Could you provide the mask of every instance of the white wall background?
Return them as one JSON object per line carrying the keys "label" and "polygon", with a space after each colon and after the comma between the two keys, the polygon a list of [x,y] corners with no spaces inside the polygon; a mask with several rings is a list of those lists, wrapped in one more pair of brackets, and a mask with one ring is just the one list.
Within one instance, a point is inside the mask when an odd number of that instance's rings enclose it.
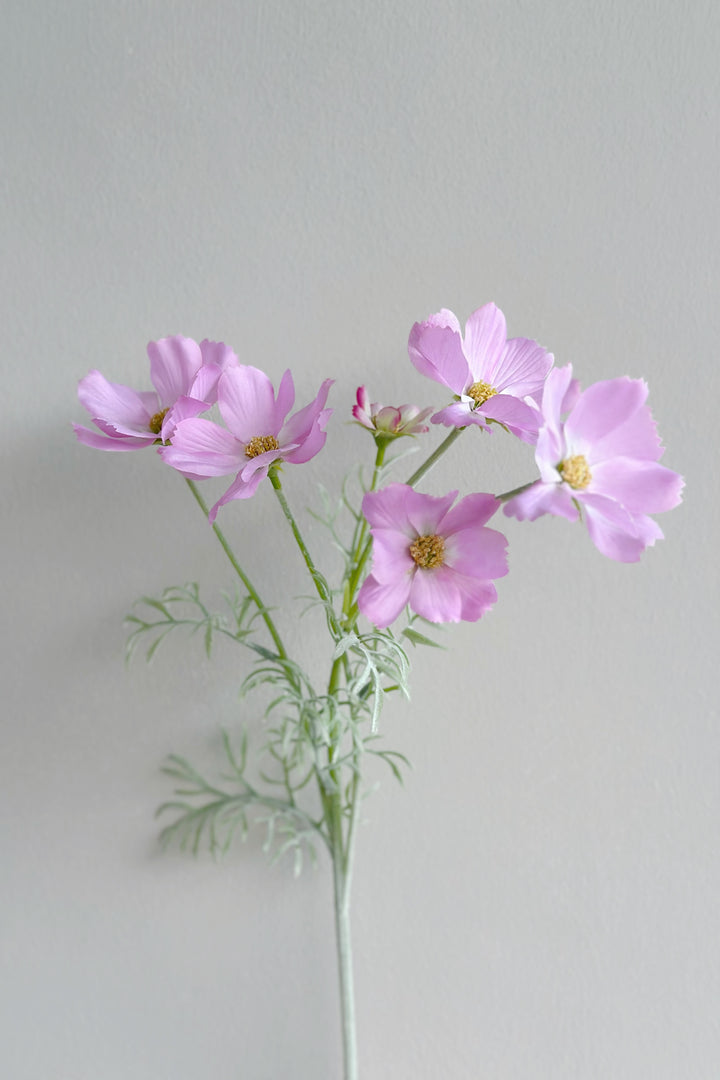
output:
{"label": "white wall background", "polygon": [[[107,456],[75,444],[69,424],[85,417],[75,398],[77,379],[96,366],[115,382],[146,385],[145,342],[172,332],[221,339],[276,378],[290,364],[305,399],[331,374],[336,412],[325,454],[286,476],[291,501],[299,509],[369,450],[362,431],[344,425],[359,382],[387,401],[442,404],[442,392],[412,370],[404,349],[411,323],[446,305],[463,317],[491,298],[507,312],[511,334],[538,338],[589,382],[622,374],[647,377],[669,464],[688,478],[684,505],[661,520],[667,538],[633,567],[604,561],[581,528],[556,519],[506,524],[513,569],[489,618],[447,632],[449,652],[417,656],[413,705],[386,711],[387,741],[415,762],[405,792],[383,775],[360,836],[353,912],[362,1080],[646,1080],[714,1080],[720,1073],[718,1014],[718,741],[714,630],[717,622],[718,63],[720,9],[710,0],[335,3],[4,0],[3,113],[4,553],[0,1074],[13,1080],[337,1080],[339,1050],[329,867],[293,880],[289,865],[266,868],[258,840],[236,848],[224,863],[158,852],[153,812],[170,788],[157,769],[169,751],[218,762],[218,727],[240,721],[236,690],[245,669],[228,649],[209,665],[193,644],[171,643],[151,667],[124,668],[122,618],[137,595],[198,578],[212,591],[230,583],[223,556],[180,482],[152,453]],[[307,589],[270,491],[225,510],[224,527],[240,543],[248,568],[276,604]],[[459,446],[428,479],[425,490],[505,490],[535,475],[530,450],[498,435]],[[321,638],[293,623],[288,631],[307,663],[320,662]],[[308,521],[308,537],[322,560],[323,534]]]}

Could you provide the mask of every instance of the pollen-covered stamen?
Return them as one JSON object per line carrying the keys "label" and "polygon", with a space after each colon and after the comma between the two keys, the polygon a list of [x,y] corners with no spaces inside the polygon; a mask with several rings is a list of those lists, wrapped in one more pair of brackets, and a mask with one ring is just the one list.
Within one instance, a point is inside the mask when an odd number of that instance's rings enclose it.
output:
{"label": "pollen-covered stamen", "polygon": [[263,436],[254,436],[247,444],[245,450],[245,456],[251,459],[265,452],[279,449],[279,444],[274,435],[265,435]]}
{"label": "pollen-covered stamen", "polygon": [[420,568],[430,569],[444,564],[444,551],[445,543],[444,538],[438,535],[424,535],[416,538],[410,546],[409,550],[412,558]]}
{"label": "pollen-covered stamen", "polygon": [[563,480],[571,487],[576,490],[581,490],[587,488],[592,478],[592,474],[584,455],[576,455],[562,461],[557,468]]}
{"label": "pollen-covered stamen", "polygon": [[170,407],[168,407],[156,413],[151,417],[148,426],[150,432],[156,435],[161,433],[163,421]]}
{"label": "pollen-covered stamen", "polygon": [[476,407],[482,405],[493,396],[499,392],[489,384],[482,381],[477,381],[470,386],[465,393],[474,400]]}

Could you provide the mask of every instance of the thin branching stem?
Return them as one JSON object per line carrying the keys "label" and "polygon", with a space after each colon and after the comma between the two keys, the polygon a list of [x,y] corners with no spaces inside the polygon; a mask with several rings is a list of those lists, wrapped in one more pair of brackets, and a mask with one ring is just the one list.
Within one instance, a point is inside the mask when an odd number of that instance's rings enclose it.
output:
{"label": "thin branching stem", "polygon": [[[287,653],[279,633],[269,612],[252,583],[240,565],[226,538],[218,525],[213,523],[212,528],[236,573],[244,586],[248,594],[252,599],[265,623],[279,656],[283,659],[287,659]],[[207,519],[209,511],[205,502],[194,481],[186,479],[187,484]]]}

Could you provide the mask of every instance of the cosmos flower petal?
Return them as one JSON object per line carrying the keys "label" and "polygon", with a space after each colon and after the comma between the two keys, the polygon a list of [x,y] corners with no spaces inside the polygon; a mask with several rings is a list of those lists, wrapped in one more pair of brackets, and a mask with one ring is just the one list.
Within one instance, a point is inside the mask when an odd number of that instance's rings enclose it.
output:
{"label": "cosmos flower petal", "polygon": [[397,577],[393,582],[382,584],[371,575],[364,582],[359,592],[357,601],[359,609],[375,626],[382,629],[388,627],[400,614],[408,602],[413,577],[409,574]]}
{"label": "cosmos flower petal", "polygon": [[247,481],[243,480],[239,474],[226,491],[210,510],[209,517],[210,524],[214,523],[219,509],[230,501],[250,498],[254,496],[262,480],[266,478],[268,473],[268,468],[260,469]]}
{"label": "cosmos flower petal", "polygon": [[592,466],[592,493],[605,495],[620,503],[631,513],[651,514],[670,510],[679,504],[684,481],[678,474],[656,462],[622,457],[616,457]]}
{"label": "cosmos flower petal", "polygon": [[223,371],[228,368],[238,366],[238,358],[234,351],[224,343],[212,341],[205,339],[199,343],[203,365],[213,365]]}
{"label": "cosmos flower petal", "polygon": [[450,536],[462,529],[485,525],[499,508],[500,504],[497,498],[493,495],[485,493],[474,493],[464,497],[451,509],[447,512],[442,521],[442,532],[445,537]]}
{"label": "cosmos flower petal", "polygon": [[405,508],[407,519],[418,536],[438,534],[442,520],[459,493],[456,489],[444,496],[432,496],[417,492],[411,488],[408,488],[405,500]]}
{"label": "cosmos flower petal", "polygon": [[283,459],[292,464],[299,464],[304,463],[312,458],[324,447],[327,437],[325,428],[333,410],[329,409],[323,409],[318,413],[314,424],[296,449],[283,447]]}
{"label": "cosmos flower petal", "polygon": [[159,410],[158,396],[152,392],[141,393],[124,385],[111,383],[97,370],[93,370],[78,383],[78,396],[81,403],[94,419],[98,418],[110,423],[114,430],[124,429],[123,434],[142,434],[144,439],[148,433],[148,423],[153,414]]}
{"label": "cosmos flower petal", "polygon": [[467,321],[465,331],[464,348],[473,381],[485,381],[495,386],[494,375],[506,345],[507,329],[504,313],[492,302],[484,305],[471,314]]}
{"label": "cosmos flower petal", "polygon": [[658,461],[664,452],[654,419],[648,406],[644,404],[623,423],[613,429],[604,437],[593,443],[591,454],[591,465],[618,456],[653,461]]}
{"label": "cosmos flower petal", "polygon": [[422,323],[415,323],[411,330],[408,345],[409,355],[412,363],[420,373],[448,387],[456,394],[462,394],[472,381],[469,365],[463,351],[462,339],[458,330],[432,323],[435,316]]}
{"label": "cosmos flower petal", "polygon": [[254,367],[240,364],[237,368],[230,368],[223,373],[218,383],[218,403],[222,417],[229,430],[242,442],[247,444],[255,437],[272,436],[277,437],[281,426],[277,417],[272,382],[265,373]]}
{"label": "cosmos flower petal", "polygon": [[538,434],[538,424],[541,417],[536,410],[524,402],[515,397],[503,394],[497,394],[492,397],[476,411],[505,425],[514,434],[523,440],[534,444]]}
{"label": "cosmos flower petal", "polygon": [[301,443],[308,438],[315,427],[321,422],[319,414],[323,413],[329,390],[335,380],[329,379],[323,382],[315,399],[302,409],[292,415],[280,430],[279,440],[283,445],[288,442]]}
{"label": "cosmos flower petal", "polygon": [[194,379],[203,362],[203,356],[199,345],[192,339],[176,335],[147,343],[147,352],[150,359],[150,371],[151,381],[158,393],[162,407],[169,407],[182,395],[189,394]]}
{"label": "cosmos flower petal", "polygon": [[416,565],[410,553],[410,539],[402,532],[396,529],[373,529],[373,565],[372,572],[377,581],[381,583],[391,582],[404,573],[414,571]]}
{"label": "cosmos flower petal", "polygon": [[459,622],[462,616],[463,602],[456,576],[447,565],[428,570],[418,569],[412,579],[409,600],[412,610],[430,622]]}
{"label": "cosmos flower petal", "polygon": [[[276,461],[281,460],[285,460],[283,452],[277,449],[272,449],[253,456],[246,459],[245,463],[239,472],[243,479],[246,483],[259,469],[264,469],[266,473],[271,465]],[[290,452],[295,448],[292,444],[286,448]]]}
{"label": "cosmos flower petal", "polygon": [[500,393],[510,393],[517,397],[523,397],[538,394],[542,389],[546,378],[554,362],[553,355],[535,341],[523,338],[516,338],[508,341],[490,378],[486,380]]}
{"label": "cosmos flower petal", "polygon": [[445,539],[445,562],[452,570],[472,578],[484,580],[493,579],[505,576],[508,572],[507,549],[507,541],[504,535],[496,530],[474,526],[459,530]]}
{"label": "cosmos flower petal", "polygon": [[182,395],[167,412],[163,420],[159,438],[161,442],[169,442],[178,423],[182,420],[197,417],[209,407],[206,401]]}
{"label": "cosmos flower petal", "polygon": [[165,462],[185,475],[190,475],[194,478],[227,475],[236,471],[246,460],[243,447],[230,432],[209,420],[200,417],[182,420],[175,428],[171,444],[159,447],[158,452]]}
{"label": "cosmos flower petal", "polygon": [[532,521],[547,513],[563,517],[571,521],[577,520],[578,512],[567,485],[556,483],[545,483],[538,481],[526,490],[513,497],[506,502],[503,509],[506,516],[512,516],[521,521],[526,520]]}
{"label": "cosmos flower petal", "polygon": [[73,428],[78,439],[81,443],[90,447],[106,451],[125,451],[136,450],[145,445],[151,445],[155,442],[157,437],[151,434],[143,438],[135,435],[131,436],[116,436],[106,435],[96,432],[77,424],[72,424]]}
{"label": "cosmos flower petal", "polygon": [[461,599],[461,611],[460,618],[464,621],[475,622],[492,608],[497,601],[497,591],[492,581],[481,581],[474,577],[455,573],[454,582]]}
{"label": "cosmos flower petal", "polygon": [[279,430],[293,407],[295,400],[295,390],[293,376],[289,369],[283,373],[276,397],[275,410],[275,416],[276,422],[279,421]]}
{"label": "cosmos flower petal", "polygon": [[595,383],[582,392],[574,408],[565,422],[565,432],[568,443],[590,447],[623,424],[644,405],[648,391],[646,383],[642,380],[623,377]]}
{"label": "cosmos flower petal", "polygon": [[434,424],[441,424],[447,427],[465,427],[471,425],[477,425],[492,435],[492,430],[489,426],[486,418],[479,410],[473,409],[471,401],[467,400],[460,402],[456,402],[433,414],[430,421]]}
{"label": "cosmos flower petal", "polygon": [[594,544],[603,555],[614,560],[629,563],[638,561],[648,542],[626,510],[612,499],[584,492],[582,496],[582,502],[590,538]]}
{"label": "cosmos flower petal", "polygon": [[408,494],[411,489],[407,485],[400,483],[392,483],[378,491],[366,493],[362,501],[362,512],[372,529],[388,529],[401,531],[405,537],[412,539],[417,535],[409,521],[406,503]]}
{"label": "cosmos flower petal", "polygon": [[[542,412],[545,426],[557,435],[561,427],[561,419],[568,406],[568,397],[573,386],[572,371],[572,365],[568,364],[561,368],[554,368],[549,372],[544,385],[542,400]],[[577,399],[578,385],[576,384],[572,395]]]}

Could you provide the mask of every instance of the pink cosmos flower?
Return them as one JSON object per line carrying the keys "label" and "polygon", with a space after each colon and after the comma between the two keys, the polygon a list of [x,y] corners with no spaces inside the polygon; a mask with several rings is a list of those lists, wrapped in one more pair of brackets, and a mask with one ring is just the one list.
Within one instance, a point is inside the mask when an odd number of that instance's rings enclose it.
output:
{"label": "pink cosmos flower", "polygon": [[542,399],[543,424],[537,440],[536,461],[542,478],[506,503],[504,513],[522,520],[533,520],[548,512],[575,521],[582,505],[593,544],[607,557],[623,562],[636,562],[645,548],[664,536],[650,514],[668,510],[680,503],[683,478],[657,462],[664,452],[649,408],[645,403],[649,389],[643,380],[624,377],[595,383],[576,397],[573,386],[571,365],[549,372]]}
{"label": "pink cosmos flower", "polygon": [[434,414],[431,422],[460,427],[475,424],[489,431],[488,420],[500,422],[523,441],[534,443],[538,428],[534,398],[539,397],[545,379],[553,363],[553,356],[533,340],[521,338],[507,340],[505,316],[493,303],[488,303],[473,313],[467,321],[464,340],[458,319],[451,311],[444,309],[411,329],[408,345],[410,359],[418,371],[451,389],[460,400]]}
{"label": "pink cosmos flower", "polygon": [[79,382],[78,397],[102,435],[77,424],[73,426],[79,441],[91,447],[111,451],[136,450],[170,438],[175,424],[182,418],[195,416],[209,408],[217,399],[217,383],[222,372],[238,363],[236,354],[224,344],[205,340],[199,344],[192,339],[180,336],[172,336],[148,343],[147,350],[150,361],[150,378],[155,389],[151,391],[137,391],[124,385],[111,383],[97,370],[93,370]]}
{"label": "pink cosmos flower", "polygon": [[280,461],[295,464],[307,462],[322,449],[326,440],[325,426],[332,412],[324,407],[332,380],[324,380],[314,401],[288,418],[295,396],[293,379],[289,370],[284,373],[276,396],[268,375],[253,366],[239,365],[223,373],[218,384],[218,405],[227,429],[203,417],[183,419],[176,425],[171,444],[158,448],[164,461],[192,480],[237,473],[231,485],[210,511],[210,522],[214,521],[220,507],[231,500],[248,498],[254,495],[262,479],[267,477],[271,464]]}
{"label": "pink cosmos flower", "polygon": [[406,484],[394,483],[379,491],[366,494],[361,505],[373,537],[373,561],[371,574],[365,581],[358,596],[358,608],[376,627],[385,628],[395,620],[407,604],[419,615],[432,622],[477,621],[495,602],[498,596],[491,580],[507,574],[506,539],[502,534],[484,526],[500,504],[491,494],[470,494],[451,508],[459,492],[454,491],[441,498],[420,494]]}
{"label": "pink cosmos flower", "polygon": [[406,404],[398,407],[382,406],[378,403],[370,403],[365,386],[357,388],[357,404],[352,407],[352,414],[355,420],[364,427],[388,437],[417,434],[426,432],[430,429],[423,422],[433,411],[431,407],[422,410],[416,405]]}

